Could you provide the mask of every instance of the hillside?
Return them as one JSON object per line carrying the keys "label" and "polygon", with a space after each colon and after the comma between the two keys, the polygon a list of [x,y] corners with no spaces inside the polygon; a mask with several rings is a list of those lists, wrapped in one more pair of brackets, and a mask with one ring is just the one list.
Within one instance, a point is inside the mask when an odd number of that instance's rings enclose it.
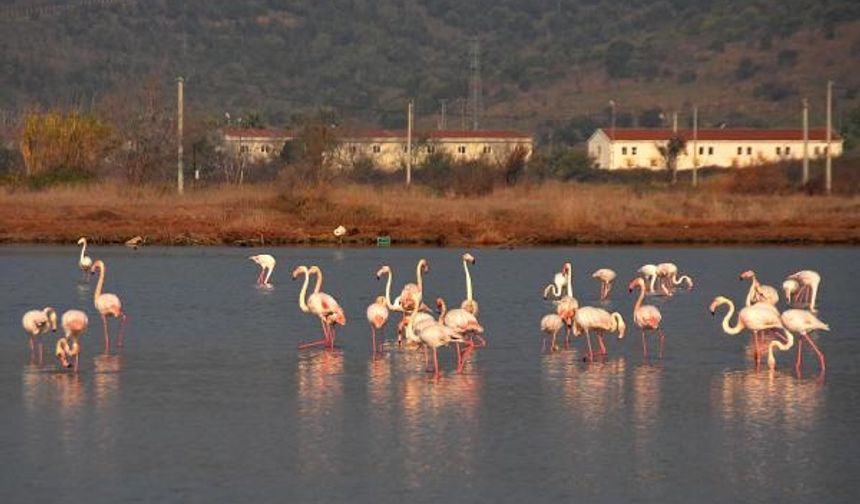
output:
{"label": "hillside", "polygon": [[[235,117],[257,112],[270,125],[286,125],[294,114],[330,106],[339,117],[391,126],[400,125],[405,97],[415,97],[419,123],[432,124],[441,99],[449,100],[449,124],[459,124],[462,98],[467,94],[472,36],[480,40],[485,126],[563,128],[574,115],[602,122],[609,98],[618,101],[620,122],[649,117],[647,109],[671,110],[699,102],[706,122],[730,121],[735,124],[782,123],[795,118],[800,95],[810,94],[814,122],[821,120],[825,79],[837,80],[837,104],[843,111],[858,104],[860,74],[853,70],[860,61],[860,4],[849,0],[773,0],[708,2],[703,0],[344,0],[330,3],[305,0],[204,0],[0,1],[0,109],[19,111],[31,105],[87,104],[144,76],[160,75],[167,93],[175,75],[186,76],[191,109],[220,117],[227,111]],[[31,10],[39,6],[61,6],[57,9]]]}

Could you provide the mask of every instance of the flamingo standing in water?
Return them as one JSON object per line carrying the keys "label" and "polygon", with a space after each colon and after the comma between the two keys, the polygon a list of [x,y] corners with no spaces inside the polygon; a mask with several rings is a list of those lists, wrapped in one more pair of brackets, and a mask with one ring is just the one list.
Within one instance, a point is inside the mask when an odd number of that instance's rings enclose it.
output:
{"label": "flamingo standing in water", "polygon": [[249,259],[259,265],[261,269],[256,283],[258,286],[267,287],[272,287],[272,285],[269,281],[276,263],[276,261],[274,257],[268,254],[261,254],[259,255],[250,256]]}
{"label": "flamingo standing in water", "polygon": [[551,336],[550,352],[557,350],[556,343],[557,334],[565,324],[563,319],[556,313],[544,315],[540,323],[541,331],[546,334],[542,339],[542,352],[546,347],[546,341],[547,337]]}
{"label": "flamingo standing in water", "polygon": [[88,282],[89,280],[90,269],[93,263],[91,257],[85,255],[87,245],[87,241],[85,237],[80,237],[77,244],[82,246],[78,265],[82,272],[82,282]]}
{"label": "flamingo standing in water", "polygon": [[376,341],[376,334],[377,330],[381,330],[385,325],[389,316],[389,311],[386,305],[386,298],[383,296],[378,296],[374,302],[368,306],[366,312],[367,318],[372,330],[372,345],[374,353],[382,351],[383,342],[377,346]]}
{"label": "flamingo standing in water", "polygon": [[556,303],[556,313],[564,320],[566,327],[566,337],[565,344],[569,347],[570,335],[572,331],[573,318],[579,305],[578,301],[573,296],[573,290],[572,267],[571,263],[565,262],[560,272],[564,276],[566,292]]}
{"label": "flamingo standing in water", "polygon": [[77,360],[80,350],[78,341],[68,337],[64,336],[59,338],[55,346],[55,355],[62,368],[70,368],[74,367],[77,372],[77,365],[71,362],[71,358],[73,357]]}
{"label": "flamingo standing in water", "polygon": [[99,278],[94,295],[94,303],[95,307],[100,314],[103,321],[104,332],[105,352],[109,352],[110,348],[107,320],[107,316],[111,316],[120,319],[120,326],[118,335],[117,346],[122,348],[123,340],[124,326],[127,320],[127,315],[122,309],[122,304],[120,299],[117,295],[110,293],[102,293],[106,271],[106,266],[102,260],[96,260],[92,266],[91,272],[99,271]]}
{"label": "flamingo standing in water", "polygon": [[735,311],[735,304],[729,299],[722,296],[714,297],[709,309],[714,316],[718,306],[728,305],[728,311],[722,322],[722,328],[725,333],[731,335],[738,335],[745,329],[751,330],[754,349],[754,357],[757,367],[760,363],[761,357],[761,340],[763,336],[762,332],[773,330],[784,330],[778,310],[774,306],[767,303],[757,303],[743,308],[739,311],[736,324],[732,327],[729,323]]}
{"label": "flamingo standing in water", "polygon": [[757,303],[765,303],[774,306],[779,302],[779,294],[772,286],[760,284],[753,270],[748,270],[740,274],[740,280],[742,281],[747,279],[751,280],[751,285],[745,300],[745,306],[750,306]]}
{"label": "flamingo standing in water", "polygon": [[472,281],[468,265],[470,264],[475,265],[476,259],[469,253],[464,253],[462,258],[466,281],[466,299],[461,304],[461,308],[465,310],[473,315],[477,316],[479,309],[477,301],[474,300],[473,295]]}
{"label": "flamingo standing in water", "polygon": [[36,349],[38,346],[38,362],[41,363],[43,359],[43,345],[41,341],[36,341],[38,336],[45,333],[49,330],[56,332],[57,328],[57,315],[55,310],[51,307],[46,307],[41,310],[31,310],[26,312],[22,318],[22,326],[29,337],[30,355],[31,361],[35,359]]}
{"label": "flamingo standing in water", "polygon": [[[79,366],[80,347],[79,342],[80,336],[88,329],[88,317],[83,311],[71,309],[63,313],[61,320],[61,324],[64,331],[64,338],[67,342],[63,357],[58,356],[65,367],[68,367],[68,358],[75,357],[74,369],[78,372]],[[57,349],[59,350],[61,346],[58,341]],[[71,345],[68,345],[68,341],[72,341]]]}
{"label": "flamingo standing in water", "polygon": [[416,283],[407,283],[403,288],[400,295],[394,300],[393,304],[399,306],[404,315],[398,326],[398,346],[402,345],[403,330],[408,322],[406,314],[410,312],[415,313],[422,307],[423,287],[423,274],[429,272],[429,266],[426,259],[421,258],[416,265]]}
{"label": "flamingo standing in water", "polygon": [[432,348],[433,352],[434,372],[435,377],[439,377],[439,370],[437,350],[439,347],[448,346],[451,342],[460,343],[465,343],[462,336],[455,330],[438,321],[433,321],[423,322],[421,326],[417,326],[417,317],[411,316],[407,325],[407,332],[412,334],[419,339],[424,348],[425,358],[425,368],[429,366],[428,348]]}
{"label": "flamingo standing in water", "polygon": [[808,302],[809,304],[808,310],[814,313],[818,311],[815,306],[817,297],[817,293],[821,279],[820,275],[816,272],[812,270],[802,270],[788,276],[785,282],[783,282],[783,287],[786,297],[786,303],[795,305]]}
{"label": "flamingo standing in water", "polygon": [[588,359],[593,362],[593,354],[590,337],[590,331],[597,330],[601,356],[605,356],[607,353],[604,341],[604,332],[618,332],[618,339],[623,339],[626,326],[620,313],[616,312],[611,313],[600,308],[587,306],[577,309],[574,319],[574,331],[577,333],[585,332],[588,349]]}
{"label": "flamingo standing in water", "polygon": [[693,281],[691,277],[687,275],[678,276],[679,272],[677,265],[673,263],[661,263],[657,265],[658,276],[661,283],[661,290],[668,295],[672,295],[677,287],[678,286],[686,282],[688,291],[693,288]]}
{"label": "flamingo standing in water", "polygon": [[[332,326],[336,323],[344,325],[346,321],[344,313],[335,299],[329,295],[320,291],[322,280],[322,274],[318,267],[297,266],[291,274],[294,280],[303,273],[305,277],[299,296],[299,306],[302,312],[315,314],[320,319],[323,332],[323,338],[316,341],[299,345],[299,350],[321,345],[332,348],[334,344],[334,338]],[[314,293],[306,297],[310,276],[313,272],[318,274],[317,285]]]}
{"label": "flamingo standing in water", "polygon": [[604,301],[608,300],[611,289],[614,281],[617,276],[614,270],[606,268],[602,268],[595,271],[592,275],[592,277],[600,281],[601,281],[600,300]]}
{"label": "flamingo standing in water", "polygon": [[658,270],[656,265],[652,264],[645,264],[638,269],[637,273],[646,280],[647,284],[646,292],[653,293],[655,289],[655,283],[658,276]]}
{"label": "flamingo standing in water", "polygon": [[639,288],[640,292],[639,296],[634,306],[633,314],[634,322],[641,330],[642,334],[643,357],[647,359],[646,330],[657,331],[660,337],[660,357],[662,360],[665,336],[660,326],[662,316],[658,308],[652,305],[642,305],[645,296],[646,286],[645,278],[637,277],[630,282],[628,286],[629,292],[633,292],[634,288]]}
{"label": "flamingo standing in water", "polygon": [[780,319],[784,327],[791,332],[797,333],[803,337],[797,340],[798,346],[796,364],[796,369],[799,375],[801,370],[802,360],[803,341],[806,340],[818,356],[822,375],[826,369],[824,356],[808,333],[814,330],[821,330],[830,331],[829,325],[821,321],[813,314],[810,311],[798,309],[789,309],[781,314]]}
{"label": "flamingo standing in water", "polygon": [[445,302],[443,298],[437,298],[436,302],[440,313],[439,320],[446,326],[454,330],[463,337],[466,347],[461,354],[458,342],[457,346],[458,366],[458,372],[462,371],[463,366],[468,359],[467,359],[476,346],[473,338],[480,340],[477,346],[485,346],[486,344],[484,340],[481,336],[484,330],[474,315],[461,308],[448,311]]}

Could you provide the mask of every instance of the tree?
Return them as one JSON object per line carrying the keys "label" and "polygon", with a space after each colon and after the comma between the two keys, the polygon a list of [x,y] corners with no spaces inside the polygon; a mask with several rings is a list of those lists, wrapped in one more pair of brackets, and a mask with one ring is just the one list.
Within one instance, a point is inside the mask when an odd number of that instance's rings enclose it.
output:
{"label": "tree", "polygon": [[665,161],[666,167],[670,174],[672,184],[677,183],[677,160],[680,155],[685,152],[686,146],[686,140],[678,135],[675,135],[669,139],[665,145],[658,144],[657,146],[658,150]]}
{"label": "tree", "polygon": [[110,128],[93,114],[74,111],[67,113],[53,111],[48,113],[30,112],[25,118],[20,141],[20,148],[26,175],[31,176],[64,170],[81,173],[92,173],[107,153],[110,143]]}

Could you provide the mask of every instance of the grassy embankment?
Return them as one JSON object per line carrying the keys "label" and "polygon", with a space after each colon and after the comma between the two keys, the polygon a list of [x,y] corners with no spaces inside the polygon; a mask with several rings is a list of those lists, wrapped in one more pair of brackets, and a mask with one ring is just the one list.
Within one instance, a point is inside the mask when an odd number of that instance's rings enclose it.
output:
{"label": "grassy embankment", "polygon": [[33,191],[0,189],[0,243],[72,243],[82,234],[102,243],[120,243],[134,235],[144,236],[148,243],[175,244],[260,244],[300,244],[333,243],[332,229],[341,223],[350,230],[345,243],[372,244],[378,235],[389,235],[399,244],[504,245],[606,243],[860,243],[860,195],[824,197],[799,194],[765,195],[739,194],[721,190],[716,182],[709,180],[698,189],[606,184],[549,183],[497,189],[487,195],[468,198],[442,197],[418,186],[408,192],[399,186],[336,185],[325,191],[281,190],[277,184],[213,187],[189,191],[183,198],[161,188],[124,186],[114,183],[98,183]]}

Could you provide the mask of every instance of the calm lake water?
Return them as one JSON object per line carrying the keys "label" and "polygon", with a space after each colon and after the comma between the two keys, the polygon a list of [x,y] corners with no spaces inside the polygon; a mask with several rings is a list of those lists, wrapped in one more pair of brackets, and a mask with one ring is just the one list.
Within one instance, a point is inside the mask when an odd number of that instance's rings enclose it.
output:
{"label": "calm lake water", "polygon": [[[488,343],[462,375],[455,374],[452,351],[440,349],[441,378],[436,383],[424,370],[421,352],[393,351],[373,360],[364,309],[385,287],[373,274],[385,262],[395,270],[395,291],[414,278],[415,262],[422,256],[429,260],[425,299],[441,296],[458,305],[465,295],[460,250],[451,249],[163,248],[90,248],[90,255],[107,261],[106,290],[120,295],[130,316],[125,347],[120,354],[102,354],[100,320],[92,305],[92,285],[80,286],[76,247],[3,247],[0,256],[0,502],[115,502],[119,501],[246,502],[260,501],[299,502],[574,502],[855,502],[860,489],[857,437],[860,432],[860,317],[855,292],[860,255],[855,248],[612,248],[473,250],[478,260],[472,271]],[[565,260],[573,262],[576,294],[581,304],[597,304],[598,284],[589,275],[598,267],[613,267],[621,278],[612,293],[612,305],[631,323],[632,296],[625,283],[641,263],[671,260],[696,278],[696,289],[669,299],[651,298],[662,309],[667,338],[665,359],[643,362],[638,334],[631,331],[623,341],[608,337],[609,360],[590,365],[581,361],[583,340],[575,340],[575,350],[545,356],[540,350],[539,318],[554,308],[539,297],[542,289]],[[824,384],[814,379],[818,361],[809,353],[803,380],[793,374],[794,351],[779,355],[777,372],[755,371],[746,350],[750,336],[725,336],[706,308],[717,293],[741,302],[749,284],[738,281],[739,271],[755,268],[763,282],[778,286],[785,274],[807,267],[821,272],[820,316],[833,330],[818,337],[829,368]],[[20,319],[26,309],[45,306],[83,309],[91,316],[79,376],[57,371],[51,353],[55,337],[47,336],[45,366],[31,365]],[[298,282],[290,281],[289,272],[297,264],[319,264],[326,273],[324,288],[344,305],[349,323],[337,333],[340,350],[297,352],[297,343],[319,337],[319,322],[297,309]],[[255,288],[256,267],[246,256],[270,251],[278,260],[271,291]]]}

